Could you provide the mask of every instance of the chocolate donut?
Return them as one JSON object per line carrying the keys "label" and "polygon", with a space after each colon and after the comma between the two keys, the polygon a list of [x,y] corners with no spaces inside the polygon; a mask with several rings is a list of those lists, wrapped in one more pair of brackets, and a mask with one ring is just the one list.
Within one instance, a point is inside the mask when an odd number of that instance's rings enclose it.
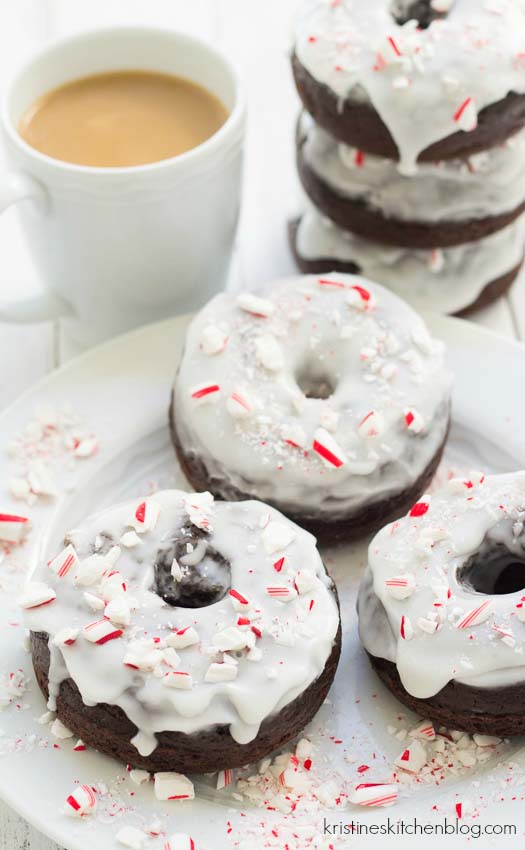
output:
{"label": "chocolate donut", "polygon": [[365,238],[381,243],[416,249],[446,248],[479,240],[506,227],[525,211],[525,132],[521,132],[500,146],[464,160],[419,165],[416,174],[409,177],[402,175],[393,161],[368,155],[340,143],[312,122],[308,115],[303,114],[298,124],[297,139],[297,160],[299,176],[307,195],[318,210],[340,227]]}
{"label": "chocolate donut", "polygon": [[431,339],[421,319],[395,295],[365,279],[329,274],[324,277],[299,277],[277,283],[264,298],[248,294],[216,296],[194,319],[189,328],[184,352],[175,383],[170,415],[173,440],[184,471],[194,487],[208,489],[221,499],[261,498],[329,542],[344,540],[378,527],[386,517],[402,513],[415,493],[422,492],[439,462],[448,430],[450,379],[444,367],[442,346]]}
{"label": "chocolate donut", "polygon": [[316,122],[341,141],[377,156],[399,159],[403,173],[412,173],[417,160],[428,162],[465,157],[500,144],[525,125],[525,63],[521,35],[525,28],[525,0],[502,0],[498,14],[487,4],[472,0],[440,0],[441,14],[435,12],[436,2],[394,2],[390,0],[339,0],[335,3],[324,0],[306,0],[298,20],[293,59],[295,82],[304,105]]}
{"label": "chocolate donut", "polygon": [[381,530],[370,544],[368,566],[359,591],[358,605],[360,638],[378,675],[399,700],[422,715],[454,729],[501,736],[522,735],[525,731],[525,712],[523,708],[525,665],[523,650],[525,638],[525,472],[488,476],[473,471],[466,479],[452,479],[443,490],[421,498],[406,516]]}
{"label": "chocolate donut", "polygon": [[333,270],[345,273],[363,275],[389,287],[395,293],[423,310],[437,310],[444,313],[463,316],[490,304],[507,291],[516,279],[522,266],[525,241],[525,221],[521,218],[502,230],[482,240],[447,249],[415,250],[376,243],[342,230],[309,207],[300,219],[289,223],[289,239],[292,251],[300,270],[307,274],[323,274]]}
{"label": "chocolate donut", "polygon": [[193,494],[164,490],[152,496],[103,511],[66,536],[64,550],[39,568],[20,599],[31,635],[34,668],[39,686],[60,720],[86,744],[127,764],[150,771],[211,772],[256,761],[295,737],[321,707],[335,675],[340,651],[341,635],[337,593],[324,568],[313,537],[273,509],[258,502],[215,503],[210,493]]}

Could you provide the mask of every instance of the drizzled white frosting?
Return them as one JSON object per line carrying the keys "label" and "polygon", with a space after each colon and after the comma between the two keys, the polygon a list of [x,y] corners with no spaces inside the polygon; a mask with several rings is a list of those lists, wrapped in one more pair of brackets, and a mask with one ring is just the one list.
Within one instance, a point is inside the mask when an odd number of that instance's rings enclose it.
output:
{"label": "drizzled white frosting", "polygon": [[431,309],[446,313],[456,313],[474,303],[487,285],[516,267],[523,258],[525,239],[525,220],[523,216],[504,229],[476,242],[434,251],[416,250],[383,245],[362,238],[341,229],[310,207],[301,218],[297,234],[297,251],[304,260],[326,260],[329,268],[334,261],[356,263],[364,275],[388,287],[397,294],[422,309]]}
{"label": "drizzled white frosting", "polygon": [[[276,283],[263,299],[248,296],[218,295],[197,315],[190,326],[174,394],[174,422],[184,452],[202,462],[215,487],[226,497],[231,487],[303,516],[335,521],[370,503],[407,488],[422,474],[439,449],[447,430],[450,379],[443,365],[443,346],[431,339],[420,317],[396,296],[376,284],[353,276],[330,274],[324,277],[304,276]],[[324,384],[334,388],[329,398],[306,397],[307,384]],[[211,337],[226,340],[216,353],[207,353]],[[412,410],[417,415],[415,424],[409,415]]]}
{"label": "drizzled white frosting", "polygon": [[301,119],[300,134],[305,140],[302,149],[304,160],[316,175],[339,195],[364,203],[372,210],[386,217],[404,221],[433,222],[448,221],[464,221],[502,214],[516,209],[525,199],[525,131],[513,136],[503,145],[470,157],[467,161],[455,160],[438,163],[419,163],[415,174],[409,178],[401,174],[395,161],[358,152],[354,149],[339,143],[314,123],[305,113]]}
{"label": "drizzled white frosting", "polygon": [[[61,680],[72,677],[86,705],[105,703],[119,706],[140,730],[133,742],[141,754],[148,755],[156,746],[155,734],[162,731],[178,731],[191,734],[220,724],[228,725],[233,738],[242,745],[256,738],[260,724],[301,694],[322,672],[333,647],[340,619],[330,580],[326,574],[313,537],[274,510],[258,502],[214,503],[209,494],[188,494],[178,491],[160,491],[142,502],[130,502],[95,515],[68,536],[71,542],[72,565],[61,578],[54,570],[67,559],[61,555],[51,566],[42,563],[21,601],[25,606],[35,598],[35,582],[43,583],[57,595],[51,603],[25,611],[29,629],[50,634],[50,704],[52,708]],[[206,608],[171,607],[152,591],[153,569],[159,551],[168,547],[192,524],[206,530],[205,540],[231,564],[231,588],[249,603],[230,595]],[[203,557],[205,544],[199,544],[174,566],[173,575],[189,569]],[[99,644],[90,641],[98,634],[122,629],[122,635]],[[271,587],[287,590],[289,599],[267,592]],[[87,624],[102,620],[102,627],[84,631]],[[103,599],[101,611],[93,612],[94,599]],[[187,627],[195,630],[180,636],[176,632]],[[273,565],[282,559],[279,573]]]}
{"label": "drizzled white frosting", "polygon": [[525,550],[525,472],[485,477],[473,472],[467,480],[454,479],[442,490],[420,500],[421,508],[381,530],[370,544],[368,567],[361,586],[358,605],[360,638],[365,648],[373,655],[395,662],[404,687],[413,696],[424,699],[433,696],[452,680],[475,686],[497,687],[525,680],[525,612],[524,591],[500,595],[476,593],[458,577],[458,571],[485,546],[501,546],[521,560]]}
{"label": "drizzled white frosting", "polygon": [[414,20],[400,26],[392,17],[393,0],[306,0],[298,19],[295,48],[299,60],[315,79],[329,86],[340,99],[352,98],[357,90],[360,100],[364,92],[390,132],[399,150],[402,172],[411,173],[419,155],[424,149],[461,129],[467,131],[475,128],[479,112],[485,107],[504,99],[509,92],[525,93],[525,59],[522,36],[525,29],[525,0],[455,0],[445,20],[434,21],[426,30],[419,30]]}

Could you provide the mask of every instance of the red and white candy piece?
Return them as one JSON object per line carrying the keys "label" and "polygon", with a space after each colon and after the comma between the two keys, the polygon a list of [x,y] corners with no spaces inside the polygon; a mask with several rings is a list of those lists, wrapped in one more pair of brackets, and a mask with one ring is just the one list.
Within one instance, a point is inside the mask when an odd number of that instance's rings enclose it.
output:
{"label": "red and white candy piece", "polygon": [[249,610],[251,606],[251,604],[247,597],[235,589],[233,587],[229,592],[229,597],[232,604],[234,608],[237,612],[245,612]]}
{"label": "red and white candy piece", "polygon": [[404,417],[405,423],[409,431],[415,434],[421,433],[425,427],[425,422],[423,416],[418,411],[413,408],[409,408],[404,411]]}
{"label": "red and white candy piece", "polygon": [[400,622],[400,635],[403,640],[411,640],[414,636],[414,630],[412,624],[410,620],[406,615],[402,615]]}
{"label": "red and white candy piece", "polygon": [[436,739],[436,734],[434,726],[432,722],[428,720],[423,721],[410,731],[410,736],[414,738],[419,738],[432,741]]}
{"label": "red and white candy piece", "polygon": [[419,740],[415,739],[400,755],[395,762],[398,767],[410,773],[418,773],[426,764],[428,759],[426,750]]}
{"label": "red and white candy piece", "polygon": [[403,575],[395,576],[385,581],[385,585],[388,592],[393,598],[400,600],[406,599],[412,595],[415,589],[416,584],[414,575],[409,573]]}
{"label": "red and white candy piece", "polygon": [[228,769],[219,771],[217,779],[217,784],[216,786],[217,790],[221,790],[229,786],[233,783],[234,773],[232,769]]}
{"label": "red and white candy piece", "polygon": [[311,592],[318,584],[318,580],[314,572],[307,570],[301,570],[296,573],[294,579],[294,587],[300,595]]}
{"label": "red and white candy piece", "polygon": [[478,606],[471,610],[460,619],[456,625],[456,628],[462,630],[477,626],[486,621],[492,614],[492,604],[490,600],[486,600]]}
{"label": "red and white candy piece", "polygon": [[155,528],[160,514],[160,505],[152,498],[148,498],[137,505],[134,513],[129,519],[127,524],[131,526],[139,534],[147,533]]}
{"label": "red and white candy piece", "polygon": [[432,635],[436,633],[440,627],[440,623],[437,617],[435,619],[431,619],[430,616],[425,617],[418,617],[417,624],[420,630],[427,634]]}
{"label": "red and white candy piece", "polygon": [[97,803],[95,794],[92,788],[86,785],[80,785],[66,798],[66,811],[75,816],[82,817],[93,813],[96,808]]}
{"label": "red and white candy piece", "polygon": [[190,390],[190,397],[195,401],[201,403],[205,403],[213,401],[217,401],[220,395],[221,391],[220,385],[212,381],[210,382],[202,382],[193,386]]}
{"label": "red and white candy piece", "polygon": [[121,572],[117,570],[108,570],[102,579],[100,592],[107,603],[127,593],[127,586],[124,578]]}
{"label": "red and white candy piece", "polygon": [[284,602],[289,602],[297,597],[297,592],[294,587],[283,585],[275,585],[273,586],[267,586],[265,591],[268,596],[278,599]]}
{"label": "red and white candy piece", "polygon": [[199,643],[199,637],[195,628],[191,626],[186,627],[178,630],[174,629],[171,634],[167,639],[168,646],[178,649],[183,649]]}
{"label": "red and white candy piece", "polygon": [[86,459],[93,456],[99,450],[99,442],[95,436],[87,436],[89,437],[78,438],[74,441],[73,456],[79,459]]}
{"label": "red and white candy piece", "polygon": [[206,531],[210,530],[210,515],[213,509],[214,501],[212,494],[207,492],[193,493],[186,496],[183,498],[184,508],[187,513],[191,523],[196,527],[202,530]]}
{"label": "red and white candy piece", "polygon": [[194,799],[195,794],[193,784],[189,778],[182,774],[173,772],[160,772],[155,774],[154,779],[154,789],[156,798],[161,801],[170,800],[175,800]]}
{"label": "red and white candy piece", "polygon": [[0,513],[0,540],[12,544],[18,544],[23,541],[30,529],[31,523],[27,517],[4,513]]}
{"label": "red and white candy piece", "polygon": [[460,129],[466,132],[471,132],[477,128],[478,124],[478,116],[476,106],[474,101],[470,96],[463,101],[454,114],[453,118]]}
{"label": "red and white candy piece", "polygon": [[232,651],[239,651],[245,648],[246,644],[246,633],[234,626],[231,626],[215,634],[212,640],[213,646],[218,650],[223,652]]}
{"label": "red and white candy piece", "polygon": [[241,310],[259,318],[269,318],[274,312],[275,308],[273,303],[268,300],[250,293],[242,293],[237,298],[237,304]]}
{"label": "red and white candy piece", "polygon": [[261,534],[261,538],[264,549],[267,554],[271,555],[288,547],[293,541],[296,535],[295,531],[288,525],[282,522],[272,520],[268,522]]}
{"label": "red and white candy piece", "polygon": [[349,796],[350,802],[356,805],[371,807],[386,807],[395,804],[397,797],[397,788],[395,785],[383,783],[361,783],[355,787]]}
{"label": "red and white candy piece", "polygon": [[55,601],[56,597],[56,593],[53,589],[41,582],[27,582],[22,593],[18,598],[17,602],[24,609],[29,610],[47,605]]}
{"label": "red and white candy piece", "polygon": [[83,628],[83,634],[86,640],[97,645],[102,645],[114,639],[120,638],[123,632],[120,628],[115,627],[109,619],[104,618],[100,620],[90,623]]}
{"label": "red and white candy piece", "polygon": [[80,630],[77,628],[67,628],[67,627],[59,630],[54,636],[51,641],[52,645],[60,647],[73,645],[76,641]]}
{"label": "red and white candy piece", "polygon": [[192,837],[185,833],[176,833],[167,839],[164,846],[164,850],[195,850],[195,844]]}
{"label": "red and white candy piece", "polygon": [[346,303],[351,307],[360,311],[365,311],[373,309],[375,306],[375,300],[369,290],[359,285],[352,285],[349,288],[345,296]]}
{"label": "red and white candy piece", "polygon": [[154,670],[162,660],[162,654],[153,639],[144,639],[140,640],[135,640],[128,642],[127,651],[122,663],[127,667],[148,672]]}
{"label": "red and white candy piece", "polygon": [[200,344],[200,348],[203,353],[209,356],[216,355],[223,352],[227,346],[228,340],[227,334],[216,325],[208,325],[204,327],[201,335]]}
{"label": "red and white candy piece", "polygon": [[192,677],[189,673],[184,671],[171,670],[163,675],[162,683],[164,686],[175,689],[190,690],[193,688],[193,681]]}
{"label": "red and white candy piece", "polygon": [[78,739],[76,743],[73,747],[73,751],[78,752],[82,752],[87,750],[87,748],[82,739]]}
{"label": "red and white candy piece", "polygon": [[381,435],[384,430],[384,419],[379,412],[372,410],[365,415],[359,424],[357,430],[359,435],[363,438],[373,438]]}
{"label": "red and white candy piece", "polygon": [[418,518],[424,516],[428,511],[430,507],[430,496],[424,496],[421,501],[414,504],[409,513],[409,517]]}
{"label": "red and white candy piece", "polygon": [[61,553],[49,562],[48,566],[59,578],[63,578],[72,570],[76,570],[79,562],[75,548],[70,543]]}
{"label": "red and white candy piece", "polygon": [[208,683],[216,683],[236,680],[238,672],[236,664],[234,664],[223,662],[214,662],[209,666],[205,676],[205,681]]}
{"label": "red and white candy piece", "polygon": [[347,458],[345,453],[330,433],[325,428],[318,428],[315,433],[312,447],[315,453],[319,455],[328,466],[337,469],[339,469],[347,463]]}
{"label": "red and white candy piece", "polygon": [[128,603],[124,597],[120,596],[113,599],[107,604],[104,610],[104,615],[114,624],[125,627],[130,625],[131,619],[131,610]]}
{"label": "red and white candy piece", "polygon": [[226,408],[228,412],[233,418],[240,419],[248,418],[253,412],[253,403],[249,396],[246,392],[233,391],[228,398],[226,402]]}
{"label": "red and white candy piece", "polygon": [[303,449],[306,447],[307,441],[307,436],[305,431],[300,425],[294,424],[284,424],[281,429],[281,437],[284,442],[294,448]]}

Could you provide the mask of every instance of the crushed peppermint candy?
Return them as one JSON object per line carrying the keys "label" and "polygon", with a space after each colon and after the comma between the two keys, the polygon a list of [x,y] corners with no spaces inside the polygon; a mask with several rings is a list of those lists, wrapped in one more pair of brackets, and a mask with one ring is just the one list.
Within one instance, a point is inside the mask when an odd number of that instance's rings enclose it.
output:
{"label": "crushed peppermint candy", "polygon": [[174,772],[159,772],[154,775],[154,787],[155,797],[159,800],[163,801],[170,800],[189,800],[194,799],[195,793],[193,784],[189,778],[182,774]]}

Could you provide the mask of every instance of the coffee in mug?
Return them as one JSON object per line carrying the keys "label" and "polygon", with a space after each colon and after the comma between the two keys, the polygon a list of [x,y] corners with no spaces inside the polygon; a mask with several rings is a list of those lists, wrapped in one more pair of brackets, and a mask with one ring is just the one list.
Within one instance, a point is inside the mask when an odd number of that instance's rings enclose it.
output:
{"label": "coffee in mug", "polygon": [[227,120],[228,112],[218,97],[200,85],[182,77],[152,71],[124,70],[96,74],[73,80],[39,97],[23,114],[19,124],[19,133],[26,142],[40,152],[64,162],[93,167],[124,167],[137,166],[172,158],[196,147],[214,135]]}

